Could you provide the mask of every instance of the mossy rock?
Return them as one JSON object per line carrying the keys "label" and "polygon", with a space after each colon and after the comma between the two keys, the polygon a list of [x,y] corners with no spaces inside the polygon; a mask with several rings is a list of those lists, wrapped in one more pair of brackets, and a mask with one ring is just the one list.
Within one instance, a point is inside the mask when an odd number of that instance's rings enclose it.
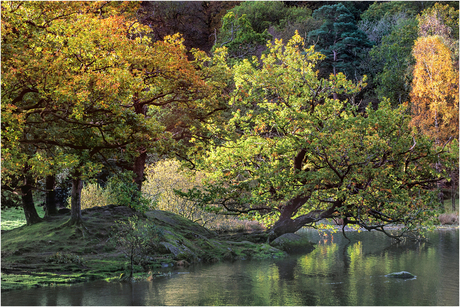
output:
{"label": "mossy rock", "polygon": [[154,220],[160,226],[166,226],[178,231],[183,235],[189,238],[198,238],[203,236],[209,238],[216,235],[204,227],[194,222],[183,217],[170,212],[158,210],[153,210],[145,212],[145,216],[151,220]]}
{"label": "mossy rock", "polygon": [[313,243],[309,242],[306,238],[296,234],[292,233],[287,233],[277,238],[270,243],[271,246],[292,254],[293,253],[300,253],[311,252],[315,248]]}

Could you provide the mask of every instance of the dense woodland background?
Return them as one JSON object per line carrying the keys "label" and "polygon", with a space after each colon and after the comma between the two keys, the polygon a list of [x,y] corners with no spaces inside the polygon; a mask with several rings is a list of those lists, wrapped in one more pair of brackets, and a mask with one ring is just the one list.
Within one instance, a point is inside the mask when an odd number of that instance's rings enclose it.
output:
{"label": "dense woodland background", "polygon": [[[388,156],[405,157],[400,162],[407,167],[414,157],[438,157],[419,164],[410,178],[397,177],[408,192],[403,196],[414,202],[412,187],[441,191],[455,199],[458,180],[458,164],[440,156],[458,139],[458,87],[459,51],[458,2],[412,1],[369,2],[323,1],[246,2],[194,1],[160,2],[146,1],[141,3],[97,2],[84,4],[2,2],[2,207],[23,206],[29,224],[39,220],[33,208],[35,204],[44,202],[48,214],[56,214],[58,203],[65,204],[71,195],[72,218],[80,219],[80,202],[100,205],[107,201],[128,205],[138,209],[166,202],[169,209],[185,206],[181,214],[204,221],[204,211],[195,212],[198,207],[197,194],[188,194],[188,201],[179,199],[172,190],[194,188],[206,174],[219,172],[209,168],[193,175],[182,175],[176,162],[180,160],[192,168],[200,168],[201,157],[209,156],[208,149],[231,141],[240,146],[235,136],[249,136],[242,122],[261,130],[259,136],[275,140],[281,133],[261,135],[271,119],[261,115],[258,119],[264,123],[241,117],[260,99],[281,99],[284,94],[268,87],[249,93],[258,86],[246,84],[251,77],[267,70],[266,80],[270,81],[270,67],[262,66],[271,54],[277,54],[293,67],[306,59],[317,66],[310,76],[322,98],[317,105],[327,105],[332,98],[339,99],[351,118],[359,113],[382,118],[386,115],[372,113],[386,100],[388,117],[380,126],[389,124],[398,118],[394,110],[405,107],[411,122],[394,129],[414,129],[426,139],[419,140],[408,136],[404,146],[399,139],[385,141],[391,148],[373,160],[375,170],[384,165]],[[370,179],[356,176],[345,183],[346,170],[340,183],[324,183],[324,179],[311,187],[317,193],[338,193],[340,186],[348,189],[350,198],[368,191]],[[245,199],[246,205],[225,203],[222,190],[208,192],[231,211],[264,215],[273,211],[282,215],[287,206],[271,205],[263,208]],[[291,170],[299,165],[298,172],[314,168],[318,175],[323,168],[304,152],[307,145],[298,146],[297,150],[289,151]],[[293,47],[274,48],[279,39],[285,44],[297,33],[295,44],[322,54],[322,58],[303,50],[304,58],[295,60],[287,55]],[[253,196],[251,201],[280,202],[275,183],[259,183],[273,196],[270,200]],[[322,204],[332,203],[337,207],[344,206],[345,200],[317,197]],[[313,84],[296,80],[292,86],[297,97],[304,95],[298,88]],[[368,217],[391,221],[390,213],[380,213]],[[287,190],[282,192],[293,200],[307,200]],[[217,211],[203,202],[200,208]],[[325,207],[311,205],[312,209],[327,211]],[[300,213],[297,209],[290,213],[289,219]],[[429,173],[425,166],[435,170],[439,175]],[[331,150],[340,148],[340,144],[331,144]],[[391,176],[386,170],[379,176]],[[331,172],[340,173],[329,164]],[[345,82],[341,75],[355,84]],[[165,186],[173,178],[177,181]]]}

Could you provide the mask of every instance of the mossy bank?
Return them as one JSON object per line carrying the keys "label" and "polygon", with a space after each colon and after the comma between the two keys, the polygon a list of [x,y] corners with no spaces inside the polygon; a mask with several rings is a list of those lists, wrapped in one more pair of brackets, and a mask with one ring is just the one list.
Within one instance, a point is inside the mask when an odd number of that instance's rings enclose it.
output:
{"label": "mossy bank", "polygon": [[[116,221],[125,221],[137,213],[127,207],[110,205],[83,210],[82,214],[84,221],[83,227],[65,226],[70,215],[61,215],[50,217],[39,223],[31,226],[24,226],[8,231],[2,231],[1,240],[1,271],[1,289],[5,290],[89,281],[99,279],[116,280],[127,273],[128,259],[117,247],[110,243]],[[229,261],[241,259],[267,259],[284,257],[287,253],[264,243],[254,243],[247,240],[220,237],[203,227],[173,213],[162,211],[149,211],[139,215],[139,219],[155,225],[163,234],[157,250],[143,259],[143,267],[137,266],[134,278],[152,278],[162,273],[160,268],[187,265],[200,262],[208,262]]]}

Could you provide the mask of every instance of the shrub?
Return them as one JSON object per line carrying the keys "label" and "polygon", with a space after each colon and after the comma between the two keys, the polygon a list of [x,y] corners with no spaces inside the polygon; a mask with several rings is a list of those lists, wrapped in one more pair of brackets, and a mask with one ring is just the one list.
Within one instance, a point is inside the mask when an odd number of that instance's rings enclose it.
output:
{"label": "shrub", "polygon": [[84,186],[81,193],[81,209],[86,209],[99,206],[105,206],[110,204],[111,197],[110,193],[107,189],[103,189],[99,184],[95,183],[89,183]]}
{"label": "shrub", "polygon": [[[98,183],[88,183],[83,187],[81,195],[81,208],[86,209],[98,206],[104,206],[112,204],[127,206],[140,211],[144,211],[150,207],[154,207],[155,202],[154,199],[148,199],[142,196],[133,180],[133,172],[123,172],[110,177],[107,183],[106,188],[102,188]],[[68,201],[70,204],[70,199]]]}
{"label": "shrub", "polygon": [[140,265],[144,265],[148,262],[147,258],[149,254],[157,249],[163,237],[163,232],[161,228],[159,228],[152,224],[139,220],[138,216],[134,215],[126,221],[116,221],[116,227],[113,228],[113,233],[110,240],[128,257],[130,266],[130,277],[132,277],[135,266],[135,264]]}
{"label": "shrub", "polygon": [[163,160],[147,168],[146,173],[147,180],[143,183],[143,196],[156,201],[156,209],[167,211],[177,214],[200,224],[204,225],[215,218],[215,214],[211,214],[201,209],[193,202],[185,199],[176,194],[173,190],[187,190],[201,185],[201,181],[204,177],[204,173],[191,173],[180,169],[180,162],[176,160]]}
{"label": "shrub", "polygon": [[194,202],[181,197],[174,192],[174,190],[180,190],[185,191],[193,188],[202,186],[202,180],[206,178],[205,174],[201,172],[192,172],[181,169],[179,161],[174,159],[160,161],[146,169],[146,181],[144,182],[142,190],[144,197],[152,199],[156,204],[156,209],[167,211],[177,214],[193,221],[212,230],[223,232],[234,232],[260,230],[264,227],[256,221],[241,220],[235,216],[221,215],[206,211],[200,207]]}
{"label": "shrub", "polygon": [[127,206],[136,210],[142,212],[146,210],[150,207],[154,206],[155,202],[155,199],[148,199],[142,195],[142,194],[138,189],[137,185],[134,181],[134,172],[122,172],[124,173],[119,173],[113,176],[108,180],[106,188],[110,194],[111,200],[114,204]]}
{"label": "shrub", "polygon": [[459,223],[459,219],[457,214],[455,213],[444,213],[439,216],[439,220],[442,226],[443,225],[448,225],[457,224]]}

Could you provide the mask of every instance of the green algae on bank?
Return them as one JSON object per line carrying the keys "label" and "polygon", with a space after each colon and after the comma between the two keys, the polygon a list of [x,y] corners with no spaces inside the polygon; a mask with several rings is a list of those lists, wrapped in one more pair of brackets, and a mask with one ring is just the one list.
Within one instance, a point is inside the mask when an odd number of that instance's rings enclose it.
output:
{"label": "green algae on bank", "polygon": [[[127,271],[127,258],[109,242],[116,221],[125,220],[137,213],[127,207],[110,205],[83,210],[84,227],[73,227],[65,226],[70,214],[50,217],[39,223],[2,232],[1,250],[2,290],[6,290],[82,282],[99,279],[112,280],[120,280],[123,273]],[[205,228],[182,217],[169,212],[154,210],[139,214],[139,218],[147,221],[162,229],[164,235],[157,251],[147,257],[144,267],[136,266],[135,278],[150,278],[163,275],[156,269],[175,266],[180,261],[190,263],[253,259],[267,259],[285,257],[286,253],[267,244],[254,243],[247,241],[240,242],[224,240]]]}

